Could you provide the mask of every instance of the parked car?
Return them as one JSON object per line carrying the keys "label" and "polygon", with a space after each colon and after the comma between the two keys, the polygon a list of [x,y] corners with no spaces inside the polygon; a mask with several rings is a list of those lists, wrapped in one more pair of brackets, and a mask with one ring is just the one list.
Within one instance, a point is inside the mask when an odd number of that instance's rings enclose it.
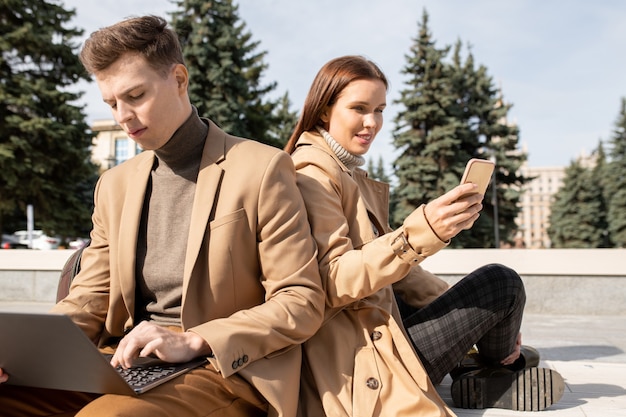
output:
{"label": "parked car", "polygon": [[27,249],[28,247],[27,245],[19,242],[13,235],[3,234],[2,235],[2,240],[0,248],[5,249]]}
{"label": "parked car", "polygon": [[61,243],[61,239],[58,237],[48,236],[44,234],[42,230],[32,230],[32,246],[30,246],[31,243],[28,238],[28,231],[23,230],[21,231],[16,231],[13,235],[17,240],[21,244],[23,244],[32,249],[47,250],[53,249],[57,249]]}
{"label": "parked car", "polygon": [[77,239],[70,240],[68,245],[70,249],[79,249],[83,247],[90,240],[87,238],[75,238]]}

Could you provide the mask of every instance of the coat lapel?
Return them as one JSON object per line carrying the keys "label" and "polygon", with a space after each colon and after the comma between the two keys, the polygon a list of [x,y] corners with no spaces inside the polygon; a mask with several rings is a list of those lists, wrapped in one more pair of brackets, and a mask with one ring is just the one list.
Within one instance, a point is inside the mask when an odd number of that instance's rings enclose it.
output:
{"label": "coat lapel", "polygon": [[378,222],[376,226],[381,234],[386,232],[388,226],[389,188],[388,184],[371,179],[367,176],[366,172],[357,168],[353,172],[353,178],[358,185],[367,210],[370,215],[370,220]]}
{"label": "coat lapel", "polygon": [[123,298],[125,303],[128,306],[130,318],[134,316],[135,284],[135,273],[137,238],[137,233],[142,213],[146,190],[150,175],[154,162],[154,153],[151,151],[149,156],[147,151],[144,159],[138,166],[135,175],[131,177],[126,190],[120,224],[118,263],[118,274]]}
{"label": "coat lapel", "polygon": [[214,205],[219,184],[223,175],[223,171],[219,164],[224,158],[225,150],[225,133],[214,124],[208,120],[209,128],[198,175],[194,200],[192,209],[183,278],[183,307],[185,303],[185,296],[187,292],[193,268],[197,260],[204,239],[207,226],[214,211]]}

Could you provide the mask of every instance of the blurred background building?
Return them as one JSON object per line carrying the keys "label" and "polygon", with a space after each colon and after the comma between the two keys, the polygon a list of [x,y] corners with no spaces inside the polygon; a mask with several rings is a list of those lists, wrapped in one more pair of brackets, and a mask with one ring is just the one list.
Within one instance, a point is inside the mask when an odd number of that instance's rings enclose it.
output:
{"label": "blurred background building", "polygon": [[521,209],[516,221],[519,228],[518,234],[516,238],[516,246],[528,248],[547,248],[551,247],[550,240],[547,231],[549,224],[550,207],[552,203],[554,195],[562,185],[564,176],[564,167],[530,167],[525,164],[521,169],[522,175],[533,179],[526,184],[525,188],[520,201]]}
{"label": "blurred background building", "polygon": [[141,152],[143,150],[133,141],[126,134],[114,120],[98,120],[93,122],[92,131],[97,134],[94,140],[92,150],[92,161],[100,166],[100,173],[119,164]]}

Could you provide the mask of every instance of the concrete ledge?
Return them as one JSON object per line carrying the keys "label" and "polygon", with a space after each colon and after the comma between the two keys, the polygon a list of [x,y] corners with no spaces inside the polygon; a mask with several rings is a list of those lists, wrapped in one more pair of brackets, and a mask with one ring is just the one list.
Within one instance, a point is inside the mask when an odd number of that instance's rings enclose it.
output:
{"label": "concrete ledge", "polygon": [[[553,249],[535,250],[513,249],[446,249],[423,262],[422,266],[449,282],[454,283],[470,272],[487,263],[500,263],[515,269],[521,276],[525,284],[527,295],[526,313],[539,314],[612,315],[626,315],[626,249],[571,249],[561,250]],[[74,250],[37,251],[29,250],[0,250],[0,301],[53,303],[55,299],[60,270]]]}
{"label": "concrete ledge", "polygon": [[423,262],[422,266],[451,283],[455,283],[468,273],[488,263],[499,263],[510,267],[519,273],[525,285],[527,296],[525,312],[535,314],[609,315],[626,315],[626,249],[477,249],[455,250],[450,249],[441,251]]}
{"label": "concrete ledge", "polygon": [[[525,309],[525,314],[584,315],[626,315],[626,277],[606,276],[602,277],[598,276],[589,277],[585,276],[566,277],[560,276],[521,275],[525,288],[527,297]],[[465,276],[440,274],[440,277],[451,284],[455,283]]]}
{"label": "concrete ledge", "polygon": [[0,272],[4,270],[36,270],[61,271],[66,261],[76,251],[72,249],[54,250],[40,250],[16,249],[14,250],[0,250]]}
{"label": "concrete ledge", "polygon": [[617,276],[626,277],[626,249],[445,249],[422,262],[423,267],[437,274],[459,274],[463,275],[483,265],[490,263],[500,263],[510,267],[522,275],[587,276]]}
{"label": "concrete ledge", "polygon": [[34,302],[51,303],[55,301],[60,272],[68,258],[73,254],[75,250],[0,250],[0,301]]}
{"label": "concrete ledge", "polygon": [[59,278],[59,272],[55,271],[30,271],[9,270],[5,271],[0,271],[0,301],[22,301],[45,302],[54,302],[56,298],[57,289]]}

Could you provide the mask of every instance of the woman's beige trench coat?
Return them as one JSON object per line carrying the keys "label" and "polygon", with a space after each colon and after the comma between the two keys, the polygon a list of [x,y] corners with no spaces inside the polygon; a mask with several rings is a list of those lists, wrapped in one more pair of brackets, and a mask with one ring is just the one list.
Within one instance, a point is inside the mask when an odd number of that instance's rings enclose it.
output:
{"label": "woman's beige trench coat", "polygon": [[449,287],[446,283],[420,267],[419,263],[445,246],[432,231],[424,216],[422,207],[415,210],[398,230],[392,232],[388,225],[388,185],[367,178],[365,171],[357,169],[351,172],[340,161],[317,133],[307,132],[302,135],[292,156],[296,167],[299,186],[304,198],[313,234],[319,247],[318,259],[326,298],[325,320],[320,330],[305,343],[300,405],[300,416],[367,416],[422,417],[455,416],[436,392],[409,340],[403,327],[393,293],[392,284],[408,303],[417,306],[426,305]]}

